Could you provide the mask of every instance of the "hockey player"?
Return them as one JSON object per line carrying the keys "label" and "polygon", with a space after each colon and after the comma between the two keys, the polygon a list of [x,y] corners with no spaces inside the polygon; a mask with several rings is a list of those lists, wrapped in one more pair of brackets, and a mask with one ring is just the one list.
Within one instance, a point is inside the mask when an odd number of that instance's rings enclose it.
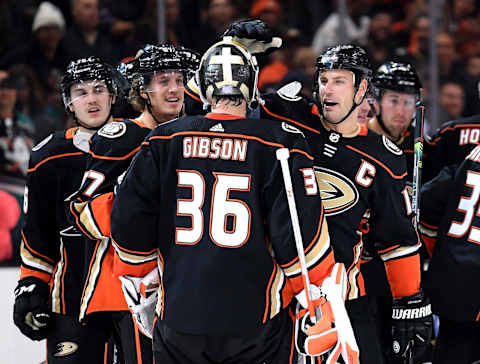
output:
{"label": "hockey player", "polygon": [[98,325],[81,325],[78,321],[80,299],[82,292],[82,274],[85,262],[82,236],[67,220],[63,201],[76,190],[81,182],[89,149],[89,139],[94,132],[112,120],[111,109],[116,97],[116,85],[112,78],[111,68],[97,58],[91,57],[70,62],[62,81],[62,93],[65,107],[73,116],[78,126],[49,136],[33,148],[29,164],[27,186],[25,190],[24,203],[25,222],[22,233],[21,252],[21,277],[15,290],[14,321],[23,334],[34,340],[47,339],[47,363],[99,363],[104,363],[106,343],[109,339],[109,331]]}
{"label": "hockey player", "polygon": [[414,126],[413,121],[415,114],[417,102],[421,99],[422,84],[413,66],[408,63],[399,63],[390,61],[381,65],[373,76],[372,83],[374,87],[376,101],[375,106],[377,116],[369,121],[368,127],[379,134],[385,135],[389,138],[402,150],[406,157],[408,174],[407,181],[412,181],[413,171],[413,146]]}
{"label": "hockey player", "polygon": [[425,145],[425,167],[424,180],[426,181],[436,176],[443,167],[455,164],[460,164],[468,154],[476,145],[480,143],[480,114],[448,122],[442,125],[431,138],[428,139]]}
{"label": "hockey player", "polygon": [[430,240],[433,254],[425,282],[425,287],[432,301],[432,311],[440,317],[440,328],[435,346],[433,363],[438,364],[454,363],[463,364],[471,364],[480,360],[480,327],[479,323],[480,313],[480,293],[474,288],[480,277],[480,219],[478,214],[480,190],[480,147],[476,146],[458,167],[453,165],[443,168],[439,174],[422,188],[421,200],[421,222],[429,227],[428,234],[423,236],[426,240]]}
{"label": "hockey player", "polygon": [[280,165],[275,156],[278,148],[286,147],[290,149],[291,170],[310,279],[313,284],[320,285],[333,266],[334,261],[308,148],[298,128],[271,121],[246,118],[246,109],[255,99],[258,70],[254,58],[242,48],[226,40],[212,46],[203,56],[198,73],[202,99],[211,104],[212,111],[205,116],[189,116],[158,126],[147,138],[117,190],[112,212],[112,237],[115,249],[115,274],[142,277],[158,264],[162,276],[153,341],[155,361],[159,363],[294,363],[293,321],[286,309],[294,294],[300,293],[303,287]]}
{"label": "hockey player", "polygon": [[80,314],[80,320],[87,319],[95,313],[102,312],[110,315],[113,322],[118,320],[125,321],[125,325],[120,327],[120,331],[129,334],[134,345],[124,342],[122,346],[126,363],[152,363],[151,337],[151,328],[146,327],[147,323],[141,321],[139,316],[134,317],[137,323],[133,331],[132,318],[128,310],[127,304],[135,311],[140,304],[140,296],[133,298],[123,294],[120,280],[112,275],[113,265],[113,249],[110,243],[110,214],[113,198],[113,190],[118,178],[127,168],[147,134],[158,125],[179,116],[183,106],[184,79],[197,67],[199,59],[195,53],[182,48],[177,49],[170,45],[155,46],[149,45],[140,51],[136,59],[129,63],[127,72],[132,80],[129,101],[136,110],[143,113],[135,120],[117,120],[104,126],[91,140],[91,149],[83,182],[70,205],[72,219],[87,238],[88,267]]}
{"label": "hockey player", "polygon": [[[406,169],[402,151],[386,137],[381,137],[357,123],[357,107],[362,101],[368,89],[371,73],[367,55],[361,47],[342,45],[327,50],[317,61],[317,71],[314,80],[317,104],[312,105],[298,95],[275,94],[262,96],[261,117],[286,121],[298,127],[305,135],[314,155],[316,174],[323,199],[336,259],[346,265],[349,279],[349,287],[346,304],[360,349],[360,362],[381,363],[382,359],[376,334],[365,297],[363,277],[359,269],[359,260],[363,245],[359,227],[365,215],[369,217],[369,235],[384,262],[394,299],[392,327],[395,357],[404,358],[410,351],[413,342],[414,356],[421,355],[425,348],[431,332],[431,315],[427,314],[412,320],[396,313],[424,308],[421,312],[428,312],[429,304],[420,287],[419,242],[411,222],[411,206],[405,183]],[[231,26],[225,34],[236,38],[253,50],[257,44],[262,51],[272,40],[271,36],[260,27],[250,27],[250,21],[245,21],[242,26]]]}

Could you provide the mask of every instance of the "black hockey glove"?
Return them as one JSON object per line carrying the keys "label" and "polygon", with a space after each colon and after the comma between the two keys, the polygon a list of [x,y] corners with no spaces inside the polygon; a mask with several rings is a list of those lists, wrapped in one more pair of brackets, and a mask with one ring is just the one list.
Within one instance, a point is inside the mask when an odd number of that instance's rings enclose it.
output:
{"label": "black hockey glove", "polygon": [[410,358],[417,359],[423,355],[431,340],[433,323],[431,307],[429,299],[425,295],[421,289],[419,292],[413,295],[396,299],[393,300],[392,311],[392,356],[395,362],[404,362]]}
{"label": "black hockey glove", "polygon": [[272,52],[281,46],[282,40],[278,37],[274,37],[268,26],[262,21],[258,19],[248,19],[232,23],[226,31],[224,32],[223,37],[229,36],[246,47],[251,54],[267,53],[268,54]]}
{"label": "black hockey glove", "polygon": [[36,277],[28,277],[19,281],[15,291],[14,315],[13,319],[15,324],[23,334],[33,340],[41,340],[46,338],[49,329],[50,313],[48,302],[49,298],[49,285]]}

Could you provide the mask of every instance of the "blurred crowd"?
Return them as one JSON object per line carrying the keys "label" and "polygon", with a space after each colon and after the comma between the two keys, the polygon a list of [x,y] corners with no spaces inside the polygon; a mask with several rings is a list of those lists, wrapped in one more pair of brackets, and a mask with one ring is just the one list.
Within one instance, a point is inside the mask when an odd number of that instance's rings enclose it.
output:
{"label": "blurred crowd", "polygon": [[[431,132],[446,121],[480,113],[477,83],[480,79],[480,0],[438,0],[438,13],[437,32],[435,37],[439,75],[438,100],[430,99],[429,32],[431,19],[428,0],[345,0],[345,17],[341,17],[338,0],[163,0],[165,7],[165,41],[203,52],[220,37],[230,23],[243,18],[261,18],[284,40],[280,50],[259,59],[260,66],[259,88],[264,93],[295,80],[301,81],[304,95],[310,95],[317,56],[329,46],[341,43],[355,43],[368,49],[374,69],[387,60],[410,62],[415,66],[423,85],[423,95],[427,106],[437,103],[439,110],[437,120],[428,120],[427,131]],[[59,85],[62,73],[69,61],[82,57],[97,56],[114,65],[132,56],[145,44],[158,42],[157,0],[53,0],[49,1],[25,0],[0,0],[0,190],[8,192],[14,199],[0,197],[0,216],[0,260],[8,260],[18,255],[10,240],[19,238],[23,189],[31,147],[56,130],[64,129],[73,123],[63,109]]]}

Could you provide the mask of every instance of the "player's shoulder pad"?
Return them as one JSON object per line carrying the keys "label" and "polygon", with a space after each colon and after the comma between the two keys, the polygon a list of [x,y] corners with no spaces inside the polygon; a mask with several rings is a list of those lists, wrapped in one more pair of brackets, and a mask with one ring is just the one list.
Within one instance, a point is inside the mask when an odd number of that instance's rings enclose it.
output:
{"label": "player's shoulder pad", "polygon": [[398,177],[404,175],[406,172],[406,159],[402,150],[386,136],[378,134],[369,130],[365,138],[361,138],[361,144],[357,145],[351,145],[358,151],[360,155],[368,157],[367,161],[371,162],[378,167],[384,170],[390,175],[398,179]]}
{"label": "player's shoulder pad", "polygon": [[91,139],[91,152],[94,157],[103,157],[120,158],[127,157],[137,149],[151,130],[138,122],[127,119],[120,121],[113,121],[103,126]]}
{"label": "player's shoulder pad", "polygon": [[72,130],[70,129],[66,131],[58,131],[51,134],[34,146],[31,151],[29,164],[29,168],[33,168],[35,167],[44,161],[57,159],[59,157],[72,155],[72,152],[76,154],[80,152],[72,143],[72,139],[66,136]]}

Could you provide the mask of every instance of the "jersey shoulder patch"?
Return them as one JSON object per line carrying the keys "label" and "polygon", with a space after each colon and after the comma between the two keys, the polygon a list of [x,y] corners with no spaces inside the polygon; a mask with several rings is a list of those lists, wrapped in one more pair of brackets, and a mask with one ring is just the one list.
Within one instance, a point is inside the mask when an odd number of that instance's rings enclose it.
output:
{"label": "jersey shoulder patch", "polygon": [[54,134],[52,133],[40,142],[33,147],[32,150],[33,151],[37,151],[41,149],[44,146],[50,141],[53,139]]}
{"label": "jersey shoulder patch", "polygon": [[125,134],[127,128],[125,122],[113,121],[111,122],[106,124],[97,132],[100,136],[112,139],[117,138]]}
{"label": "jersey shoulder patch", "polygon": [[299,96],[299,94],[302,88],[302,84],[298,81],[294,81],[292,82],[287,84],[280,88],[277,92],[278,95],[283,99],[289,101],[297,101],[301,100],[301,96]]}
{"label": "jersey shoulder patch", "polygon": [[402,155],[403,153],[403,151],[393,142],[387,137],[384,134],[382,137],[383,143],[386,149],[392,153],[396,155]]}

